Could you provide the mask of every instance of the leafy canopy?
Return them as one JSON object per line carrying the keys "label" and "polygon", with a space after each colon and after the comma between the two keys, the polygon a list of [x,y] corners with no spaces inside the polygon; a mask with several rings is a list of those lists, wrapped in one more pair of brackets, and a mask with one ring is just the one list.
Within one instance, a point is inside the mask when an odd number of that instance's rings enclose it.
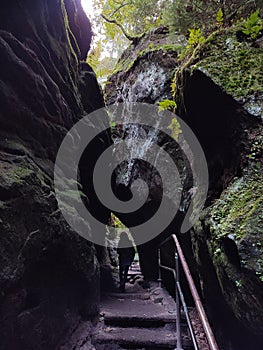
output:
{"label": "leafy canopy", "polygon": [[194,47],[203,42],[206,36],[219,27],[229,26],[236,21],[247,17],[250,13],[254,12],[244,24],[243,33],[254,39],[259,35],[262,29],[262,22],[259,17],[259,11],[253,12],[258,8],[263,10],[263,0],[169,0],[89,0],[93,1],[93,5],[96,15],[93,21],[93,26],[98,34],[95,38],[97,47],[92,53],[92,57],[88,58],[89,62],[95,70],[99,77],[105,77],[113,71],[116,61],[124,50],[131,42],[135,42],[144,33],[161,25],[168,26],[171,32],[179,32],[186,35],[188,39],[189,48]]}

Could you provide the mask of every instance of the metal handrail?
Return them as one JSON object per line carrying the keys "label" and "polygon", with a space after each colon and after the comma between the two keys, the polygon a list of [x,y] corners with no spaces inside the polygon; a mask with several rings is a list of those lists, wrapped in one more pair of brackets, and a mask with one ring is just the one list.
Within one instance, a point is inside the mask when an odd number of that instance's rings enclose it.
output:
{"label": "metal handrail", "polygon": [[[176,329],[177,339],[176,350],[183,350],[182,345],[182,341],[180,321],[180,300],[182,305],[186,318],[190,334],[195,350],[199,349],[193,329],[187,308],[184,297],[181,287],[179,277],[179,258],[182,265],[193,299],[201,322],[209,344],[210,350],[219,350],[218,346],[208,320],[200,298],[196,288],[187,263],[180,245],[175,233],[166,239],[159,245],[158,252],[159,277],[158,280],[159,286],[161,286],[162,279],[161,278],[161,269],[163,269],[172,272],[174,277],[175,282],[176,302]],[[175,244],[175,268],[168,267],[161,264],[161,246],[162,246],[171,239],[172,238]]]}
{"label": "metal handrail", "polygon": [[192,277],[187,263],[180,245],[178,240],[175,234],[173,234],[172,237],[175,243],[176,247],[185,275],[187,279],[190,290],[197,310],[199,316],[207,338],[209,346],[211,350],[219,350],[217,343],[207,317],[203,306],[197,290],[196,288]]}
{"label": "metal handrail", "polygon": [[[181,319],[180,310],[180,298],[186,318],[192,341],[194,346],[194,350],[199,350],[191,322],[187,308],[183,294],[180,284],[179,277],[179,272],[178,255],[179,254],[175,253],[175,261],[176,269],[165,266],[161,264],[160,247],[158,250],[159,272],[159,276],[158,280],[160,288],[161,286],[161,281],[162,283],[161,274],[161,269],[163,269],[172,272],[174,279],[175,283],[176,301],[176,350],[183,350],[182,343],[181,328],[181,324],[180,317]],[[164,241],[161,245],[165,243]]]}

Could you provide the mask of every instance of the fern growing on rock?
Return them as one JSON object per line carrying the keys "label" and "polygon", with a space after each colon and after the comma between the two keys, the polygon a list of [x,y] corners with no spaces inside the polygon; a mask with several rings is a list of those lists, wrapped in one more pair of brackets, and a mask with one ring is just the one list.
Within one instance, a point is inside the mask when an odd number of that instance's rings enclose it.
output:
{"label": "fern growing on rock", "polygon": [[256,39],[259,35],[261,32],[263,28],[263,22],[259,16],[259,10],[257,10],[249,16],[249,18],[244,22],[244,26],[242,32],[246,35],[250,37],[252,39]]}

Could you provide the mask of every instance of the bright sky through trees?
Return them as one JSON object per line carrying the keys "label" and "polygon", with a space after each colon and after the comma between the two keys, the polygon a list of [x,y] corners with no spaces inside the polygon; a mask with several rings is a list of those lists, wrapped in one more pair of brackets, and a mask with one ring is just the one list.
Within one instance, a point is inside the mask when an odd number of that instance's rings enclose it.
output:
{"label": "bright sky through trees", "polygon": [[82,6],[87,15],[91,17],[94,17],[94,13],[92,1],[93,2],[92,0],[81,0]]}

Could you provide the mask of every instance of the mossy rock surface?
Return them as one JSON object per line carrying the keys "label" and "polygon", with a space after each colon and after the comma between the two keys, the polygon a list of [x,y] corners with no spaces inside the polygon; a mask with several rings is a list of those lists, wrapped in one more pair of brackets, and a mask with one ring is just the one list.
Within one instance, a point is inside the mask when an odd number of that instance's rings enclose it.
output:
{"label": "mossy rock surface", "polygon": [[[246,267],[256,272],[263,282],[263,260],[259,257],[262,255],[263,239],[263,186],[261,176],[262,169],[255,169],[241,178],[235,180],[223,193],[212,209],[210,220],[210,228],[213,239],[220,240],[228,237],[234,240],[240,249],[239,252],[242,264]],[[241,259],[244,254],[244,260]]]}
{"label": "mossy rock surface", "polygon": [[207,75],[228,94],[238,101],[251,114],[259,117],[263,115],[263,94],[262,90],[263,82],[263,49],[261,39],[252,41],[243,35],[239,24],[228,29],[215,32],[208,37],[204,44],[197,48],[192,56],[185,66],[192,70],[198,69]]}
{"label": "mossy rock surface", "polygon": [[129,46],[123,53],[119,61],[118,62],[113,75],[120,72],[120,71],[124,72],[130,70],[137,61],[146,56],[146,54],[151,54],[158,51],[173,53],[181,52],[186,45],[186,40],[184,36],[179,34],[169,34],[169,30],[165,27],[161,27],[157,29],[144,34],[136,43]]}
{"label": "mossy rock surface", "polygon": [[262,257],[263,253],[263,186],[262,182],[263,160],[262,133],[262,128],[259,128],[254,134],[250,146],[250,150],[247,155],[248,163],[241,177],[235,178],[233,180],[211,207],[206,209],[203,220],[205,231],[209,237],[207,241],[207,247],[215,269],[220,287],[226,301],[239,321],[246,327],[256,335],[259,331],[263,333],[262,323],[263,307],[262,303],[263,297],[263,261]]}
{"label": "mossy rock surface", "polygon": [[[244,337],[247,341],[263,334],[263,310],[262,306],[263,294],[263,188],[262,181],[263,159],[262,125],[261,120],[263,113],[262,103],[263,99],[263,53],[262,38],[252,40],[243,35],[239,24],[229,28],[216,31],[201,45],[197,47],[180,61],[176,74],[176,99],[179,115],[185,119],[199,138],[207,157],[210,175],[210,197],[199,221],[194,227],[192,239],[194,253],[203,285],[204,297],[210,300],[214,313],[218,308],[216,296],[208,290],[215,287],[216,295],[221,297],[231,314],[231,322],[235,322],[246,330]],[[211,279],[215,284],[210,287]]]}

